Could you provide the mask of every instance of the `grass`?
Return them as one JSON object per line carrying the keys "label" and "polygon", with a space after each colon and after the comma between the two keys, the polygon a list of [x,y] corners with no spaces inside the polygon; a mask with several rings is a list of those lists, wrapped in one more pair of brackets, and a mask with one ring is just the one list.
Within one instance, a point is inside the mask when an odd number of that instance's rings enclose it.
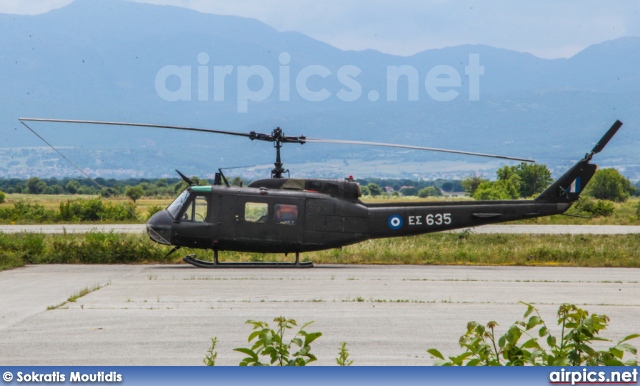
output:
{"label": "grass", "polygon": [[90,288],[86,287],[70,296],[67,300],[67,302],[76,302],[76,300],[90,293],[100,289],[102,287],[101,286],[97,284]]}
{"label": "grass", "polygon": [[75,302],[80,298],[90,293],[98,290],[103,287],[98,284],[97,284],[92,287],[86,287],[76,292],[69,297],[66,301],[59,304],[47,307],[47,310],[54,310],[62,307],[71,302]]}
{"label": "grass", "polygon": [[[411,237],[372,240],[339,249],[335,249],[302,254],[317,264],[379,264],[458,265],[529,266],[603,267],[640,267],[640,235],[517,235],[509,234],[438,233]],[[181,261],[183,255],[195,253],[202,260],[211,259],[211,251],[182,249],[181,253],[166,257],[169,248],[153,243],[144,235],[123,235],[96,232],[85,234],[50,235],[22,233],[18,234],[0,234],[0,266],[3,270],[28,264],[121,264],[176,263]],[[220,255],[221,261],[290,261],[291,257],[275,254],[225,252]],[[150,275],[149,280],[157,279]]]}
{"label": "grass", "polygon": [[409,264],[432,265],[507,265],[530,266],[571,266],[594,267],[640,267],[640,235],[515,235],[493,234],[464,234],[439,233],[426,235],[393,239],[383,239],[364,242],[338,250],[321,251],[310,255],[314,262],[345,264]]}

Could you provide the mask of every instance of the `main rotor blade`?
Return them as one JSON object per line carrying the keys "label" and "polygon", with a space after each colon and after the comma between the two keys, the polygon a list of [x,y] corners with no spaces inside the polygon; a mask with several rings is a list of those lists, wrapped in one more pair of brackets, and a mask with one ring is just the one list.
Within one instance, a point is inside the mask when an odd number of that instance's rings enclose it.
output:
{"label": "main rotor blade", "polygon": [[406,145],[360,141],[340,140],[320,139],[314,139],[306,138],[304,142],[317,143],[328,143],[352,145],[376,146],[383,147],[388,147],[409,149],[418,150],[441,152],[485,157],[511,160],[535,163],[535,160],[520,158],[505,156],[463,151],[444,149]]}
{"label": "main rotor blade", "polygon": [[623,124],[621,121],[617,120],[616,121],[600,140],[595,146],[592,151],[592,154],[596,154],[603,150],[608,143],[617,132]]}
{"label": "main rotor blade", "polygon": [[110,125],[119,126],[130,126],[139,127],[158,128],[182,130],[188,131],[203,132],[238,136],[251,138],[251,134],[228,131],[188,127],[165,125],[148,124],[142,123],[117,122],[86,120],[73,120],[59,119],[37,118],[20,118],[21,121],[44,122],[69,123],[80,124]]}
{"label": "main rotor blade", "polygon": [[[125,126],[171,129],[200,132],[223,134],[244,137],[254,140],[260,140],[274,142],[276,139],[283,142],[290,142],[303,144],[308,142],[311,143],[325,143],[387,147],[439,152],[486,157],[534,163],[534,160],[521,158],[481,153],[426,147],[375,142],[340,140],[318,139],[311,139],[303,137],[290,137],[280,136],[276,138],[274,135],[262,134],[253,132],[247,133],[188,127],[139,123],[84,120],[51,119],[49,118],[20,118],[21,121],[44,122],[69,123],[104,125]],[[607,137],[607,142],[614,133],[610,137],[608,132],[601,142]]]}

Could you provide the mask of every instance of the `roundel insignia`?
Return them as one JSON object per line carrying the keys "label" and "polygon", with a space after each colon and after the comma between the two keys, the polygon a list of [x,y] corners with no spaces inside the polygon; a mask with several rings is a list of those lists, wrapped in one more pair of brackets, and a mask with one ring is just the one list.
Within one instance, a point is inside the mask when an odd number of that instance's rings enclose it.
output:
{"label": "roundel insignia", "polygon": [[397,215],[393,215],[389,217],[388,222],[389,227],[394,230],[397,230],[401,228],[403,224],[403,220],[401,216]]}

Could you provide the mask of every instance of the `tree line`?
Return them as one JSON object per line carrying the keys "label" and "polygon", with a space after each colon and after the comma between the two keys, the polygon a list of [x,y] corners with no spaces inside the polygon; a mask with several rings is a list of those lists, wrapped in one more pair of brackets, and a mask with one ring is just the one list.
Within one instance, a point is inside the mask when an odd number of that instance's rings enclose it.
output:
{"label": "tree line", "polygon": [[[481,200],[504,200],[534,197],[544,191],[553,181],[550,170],[543,164],[528,164],[524,162],[515,166],[504,166],[496,172],[497,177],[496,181],[490,181],[477,175],[471,176],[461,182],[468,196]],[[599,169],[588,184],[583,195],[597,199],[618,202],[623,202],[631,196],[639,194],[640,190],[636,188],[640,182],[635,186],[614,168]]]}
{"label": "tree line", "polygon": [[[497,171],[495,182],[476,174],[461,180],[451,180],[439,179],[431,181],[425,180],[395,179],[360,179],[356,180],[361,186],[363,196],[378,196],[382,195],[432,197],[454,192],[465,192],[467,196],[480,200],[503,200],[535,197],[552,183],[551,173],[545,164],[521,164],[513,166],[504,166]],[[27,180],[14,178],[8,179],[0,178],[0,202],[4,201],[4,193],[42,194],[53,195],[60,194],[99,195],[103,197],[127,196],[134,201],[142,197],[173,197],[186,187],[186,183],[179,178],[139,179],[126,179],[122,180],[98,178],[92,180],[87,178],[41,179],[37,177],[32,177]],[[584,194],[597,199],[618,202],[625,201],[629,196],[640,194],[640,181],[634,185],[615,169],[602,169],[597,171]],[[229,180],[232,185],[240,186],[247,185],[241,177],[234,177]],[[209,181],[196,177],[190,177],[197,185],[208,185]]]}

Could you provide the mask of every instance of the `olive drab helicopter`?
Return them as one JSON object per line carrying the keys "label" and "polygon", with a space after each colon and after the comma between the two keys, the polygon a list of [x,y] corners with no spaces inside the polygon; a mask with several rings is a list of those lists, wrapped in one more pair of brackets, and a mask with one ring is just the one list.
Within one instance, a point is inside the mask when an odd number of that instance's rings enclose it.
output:
{"label": "olive drab helicopter", "polygon": [[[152,241],[174,247],[169,254],[183,247],[213,250],[213,261],[200,260],[194,255],[185,256],[184,261],[197,267],[208,268],[241,267],[313,267],[313,262],[300,262],[300,253],[341,247],[371,239],[415,235],[564,213],[577,200],[597,169],[597,165],[591,164],[592,157],[603,149],[623,124],[617,120],[590,152],[533,200],[366,203],[360,200],[361,192],[359,185],[351,178],[342,179],[284,178],[290,172],[283,167],[280,150],[284,143],[326,143],[392,147],[462,154],[528,162],[535,162],[527,159],[461,151],[384,143],[306,138],[302,136],[286,136],[279,127],[270,134],[246,133],[187,127],[133,123],[32,118],[20,118],[21,122],[32,131],[25,121],[75,123],[144,127],[203,132],[239,136],[273,143],[276,150],[276,160],[270,178],[257,180],[244,187],[231,186],[219,168],[212,186],[197,186],[188,178],[178,171],[180,175],[189,185],[168,207],[152,216],[147,222],[147,232]],[[242,263],[219,261],[219,251],[230,251],[295,254],[295,262],[264,262]]]}

